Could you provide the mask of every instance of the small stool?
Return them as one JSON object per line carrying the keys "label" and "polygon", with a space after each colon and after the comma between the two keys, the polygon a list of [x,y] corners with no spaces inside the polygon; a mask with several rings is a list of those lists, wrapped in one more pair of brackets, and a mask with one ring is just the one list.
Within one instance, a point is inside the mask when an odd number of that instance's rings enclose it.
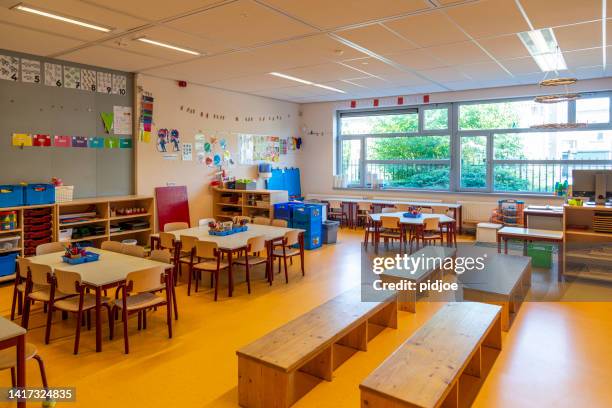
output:
{"label": "small stool", "polygon": [[489,223],[485,222],[477,223],[476,234],[476,242],[497,243],[497,231],[504,226],[500,224]]}

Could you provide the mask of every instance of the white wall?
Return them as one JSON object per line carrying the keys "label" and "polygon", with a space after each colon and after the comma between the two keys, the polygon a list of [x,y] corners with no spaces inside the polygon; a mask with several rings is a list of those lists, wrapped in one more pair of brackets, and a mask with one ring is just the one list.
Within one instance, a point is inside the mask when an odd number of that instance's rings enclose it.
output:
{"label": "white wall", "polygon": [[[201,131],[205,134],[225,133],[229,148],[237,165],[231,167],[231,174],[239,178],[257,178],[257,169],[255,165],[239,165],[238,148],[237,132],[288,137],[298,135],[299,109],[298,104],[189,84],[186,88],[178,88],[176,81],[167,80],[139,74],[136,80],[139,87],[148,92],[155,98],[153,116],[154,124],[151,143],[136,142],[136,193],[141,194],[153,194],[156,187],[174,183],[187,186],[189,198],[190,214],[192,224],[200,218],[212,216],[212,197],[209,184],[213,179],[214,169],[198,164],[194,157],[194,161],[171,160],[164,160],[161,153],[157,151],[155,141],[158,128],[178,129],[182,142],[193,143],[195,134]],[[296,157],[299,153],[280,155],[281,162],[274,165],[280,167],[296,165]],[[225,115],[225,120],[211,118],[213,114]],[[186,111],[187,106],[196,109],[196,114],[191,114]],[[269,117],[278,115],[283,119],[269,120]],[[209,118],[199,116],[201,111],[209,114]],[[253,121],[245,122],[244,117],[254,117]],[[260,121],[259,116],[266,116],[266,121]],[[185,110],[180,110],[181,104]]]}
{"label": "white wall", "polygon": [[[428,198],[442,200],[446,202],[465,201],[494,201],[504,198],[497,194],[464,193],[408,192],[369,190],[352,190],[333,189],[333,176],[335,168],[336,111],[349,109],[348,101],[303,104],[301,107],[301,118],[300,128],[303,141],[302,153],[299,159],[302,175],[302,194],[316,193],[340,195],[410,197],[424,199]],[[525,96],[532,96],[546,93],[536,85],[520,86],[463,91],[434,93],[430,94],[430,103],[439,103],[516,97]],[[572,87],[572,91],[585,91],[608,90],[612,89],[612,77],[603,79],[580,81]],[[524,199],[527,203],[538,204],[559,204],[563,201],[557,198],[539,198],[532,197]],[[318,132],[323,132],[323,136],[307,135],[309,131]],[[554,90],[563,92],[565,88]],[[363,105],[358,102],[358,108]],[[302,129],[306,129],[305,135]]]}

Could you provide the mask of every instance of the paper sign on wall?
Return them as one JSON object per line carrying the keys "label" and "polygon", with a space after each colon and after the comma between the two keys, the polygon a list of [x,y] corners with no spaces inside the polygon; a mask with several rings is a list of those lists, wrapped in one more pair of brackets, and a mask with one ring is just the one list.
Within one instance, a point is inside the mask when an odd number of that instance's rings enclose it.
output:
{"label": "paper sign on wall", "polygon": [[112,74],[112,94],[126,95],[127,89],[127,79],[125,75],[122,75]]}
{"label": "paper sign on wall", "polygon": [[47,147],[51,146],[51,139],[50,135],[42,134],[36,134],[34,135],[33,136],[33,146],[43,147]]}
{"label": "paper sign on wall", "polygon": [[182,160],[185,161],[192,161],[193,159],[193,155],[192,151],[193,147],[192,143],[183,143],[182,146]]}
{"label": "paper sign on wall", "polygon": [[97,72],[97,91],[101,93],[105,93],[110,94],[112,91],[112,75],[111,73],[101,72]]}
{"label": "paper sign on wall", "polygon": [[50,63],[44,63],[44,74],[45,78],[44,81],[45,85],[50,86],[55,86],[60,87],[63,85],[62,70],[62,65]]}
{"label": "paper sign on wall", "polygon": [[18,79],[19,71],[19,59],[15,57],[10,56],[0,55],[0,79],[15,81],[19,80]]}
{"label": "paper sign on wall", "polygon": [[119,147],[123,149],[126,148],[132,148],[132,139],[130,138],[121,138],[119,141]]}
{"label": "paper sign on wall", "polygon": [[101,149],[104,148],[104,138],[100,137],[93,137],[89,139],[88,144],[89,148]]}
{"label": "paper sign on wall", "polygon": [[41,83],[41,68],[40,61],[25,59],[21,59],[21,76],[22,82],[29,83]]}
{"label": "paper sign on wall", "polygon": [[97,90],[97,84],[96,71],[92,70],[85,69],[81,69],[81,89],[94,92]]}
{"label": "paper sign on wall", "polygon": [[113,149],[114,148],[119,148],[119,139],[116,137],[109,137],[105,138],[105,148]]}
{"label": "paper sign on wall", "polygon": [[73,136],[72,139],[72,147],[75,148],[84,148],[88,147],[88,141],[86,137],[80,136]]}
{"label": "paper sign on wall", "polygon": [[114,106],[113,111],[113,129],[115,134],[126,135],[132,135],[132,128],[133,124],[132,119],[132,107],[126,106]]}
{"label": "paper sign on wall", "polygon": [[54,137],[54,141],[53,145],[56,147],[70,147],[71,145],[71,138],[72,137],[68,136],[55,135]]}
{"label": "paper sign on wall", "polygon": [[79,89],[81,86],[81,75],[80,68],[68,66],[63,66],[64,76],[64,87],[74,89]]}
{"label": "paper sign on wall", "polygon": [[22,147],[31,147],[32,145],[32,138],[30,134],[16,133],[15,132],[12,136],[12,144],[13,146]]}

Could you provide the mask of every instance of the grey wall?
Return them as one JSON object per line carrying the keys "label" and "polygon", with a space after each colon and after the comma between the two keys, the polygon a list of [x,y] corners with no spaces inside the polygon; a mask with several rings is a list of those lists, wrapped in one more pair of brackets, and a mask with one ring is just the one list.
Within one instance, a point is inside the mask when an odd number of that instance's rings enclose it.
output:
{"label": "grey wall", "polygon": [[[101,117],[100,112],[112,112],[115,105],[133,106],[133,74],[121,72],[127,77],[127,95],[112,95],[44,85],[44,74],[39,84],[0,80],[0,184],[12,184],[22,182],[48,182],[53,177],[61,177],[66,185],[75,185],[74,197],[87,197],[132,194],[134,190],[134,149],[112,149],[33,147],[12,147],[12,133],[23,133],[93,137],[94,136],[107,137]],[[0,54],[9,55],[41,61],[41,71],[45,61],[106,72],[120,72],[1,50]],[[130,137],[122,134],[116,137]]]}

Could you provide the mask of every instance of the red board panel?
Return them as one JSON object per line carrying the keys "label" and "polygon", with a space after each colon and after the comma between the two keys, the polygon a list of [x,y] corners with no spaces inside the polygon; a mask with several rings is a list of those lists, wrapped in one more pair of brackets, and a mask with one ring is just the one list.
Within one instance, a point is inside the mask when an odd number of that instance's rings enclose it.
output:
{"label": "red board panel", "polygon": [[157,207],[158,225],[159,230],[163,231],[165,224],[172,222],[185,222],[190,225],[190,218],[188,201],[187,188],[186,186],[174,186],[170,187],[159,187],[155,188],[156,203]]}

